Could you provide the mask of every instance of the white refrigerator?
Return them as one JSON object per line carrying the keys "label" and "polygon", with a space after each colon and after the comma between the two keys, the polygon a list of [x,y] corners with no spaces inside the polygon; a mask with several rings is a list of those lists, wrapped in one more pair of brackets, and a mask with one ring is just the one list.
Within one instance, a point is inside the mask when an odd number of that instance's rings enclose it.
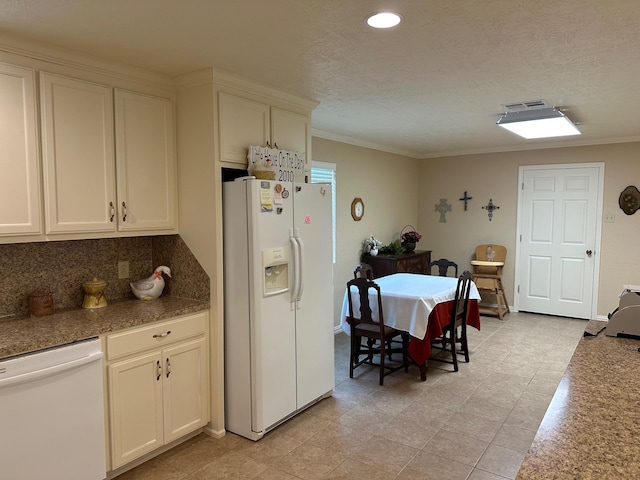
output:
{"label": "white refrigerator", "polygon": [[225,351],[225,418],[226,430],[253,440],[259,440],[266,433],[289,418],[331,394],[334,387],[333,288],[331,194],[331,185],[272,181],[246,177],[223,183]]}

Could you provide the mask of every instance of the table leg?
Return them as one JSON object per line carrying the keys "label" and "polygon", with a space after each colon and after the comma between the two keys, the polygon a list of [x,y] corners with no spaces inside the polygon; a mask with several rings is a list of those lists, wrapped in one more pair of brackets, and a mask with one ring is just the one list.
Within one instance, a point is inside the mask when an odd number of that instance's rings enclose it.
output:
{"label": "table leg", "polygon": [[427,373],[427,363],[425,362],[424,364],[420,365],[419,364],[421,381],[426,381]]}

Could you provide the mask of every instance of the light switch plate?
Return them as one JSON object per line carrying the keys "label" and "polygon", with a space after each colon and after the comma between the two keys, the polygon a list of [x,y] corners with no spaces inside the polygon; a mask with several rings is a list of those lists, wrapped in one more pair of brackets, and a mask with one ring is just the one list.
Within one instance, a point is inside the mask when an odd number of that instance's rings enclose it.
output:
{"label": "light switch plate", "polygon": [[605,213],[603,222],[606,223],[615,223],[615,214],[611,213]]}
{"label": "light switch plate", "polygon": [[129,278],[129,262],[127,261],[119,261],[118,264],[118,278],[120,279],[124,279]]}

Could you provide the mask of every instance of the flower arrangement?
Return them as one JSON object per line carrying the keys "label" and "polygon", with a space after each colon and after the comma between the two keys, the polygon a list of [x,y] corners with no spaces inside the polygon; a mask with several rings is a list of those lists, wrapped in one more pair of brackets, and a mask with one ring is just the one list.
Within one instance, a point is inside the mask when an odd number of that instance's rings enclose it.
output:
{"label": "flower arrangement", "polygon": [[[401,239],[402,243],[417,243],[422,237],[423,236],[416,231],[414,230],[410,230],[401,234]],[[405,227],[404,226],[403,230],[404,232],[404,228],[409,227],[413,228],[413,227],[409,225]]]}
{"label": "flower arrangement", "polygon": [[380,241],[376,239],[373,235],[370,235],[369,237],[364,240],[363,241],[363,252],[366,253],[370,253],[372,249],[373,250],[375,249],[379,249],[385,245]]}

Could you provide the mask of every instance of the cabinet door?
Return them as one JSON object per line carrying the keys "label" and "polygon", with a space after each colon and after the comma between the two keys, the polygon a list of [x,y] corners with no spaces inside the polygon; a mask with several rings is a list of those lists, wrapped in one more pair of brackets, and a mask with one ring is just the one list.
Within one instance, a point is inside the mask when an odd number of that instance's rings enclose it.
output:
{"label": "cabinet door", "polygon": [[305,172],[310,169],[309,163],[311,159],[311,128],[309,116],[288,111],[280,108],[272,107],[271,112],[271,131],[272,145],[277,144],[279,149],[295,151],[305,153]]}
{"label": "cabinet door", "polygon": [[261,103],[249,100],[225,93],[218,93],[220,161],[238,164],[247,169],[248,145],[254,145],[265,146],[270,139],[270,125],[269,106]]}
{"label": "cabinet door", "polygon": [[116,223],[112,215],[111,205],[116,206],[113,119],[113,95],[110,87],[46,73],[41,73],[42,132],[46,233],[99,232],[114,232]]}
{"label": "cabinet door", "polygon": [[37,234],[41,232],[40,183],[36,121],[37,116],[36,105],[35,72],[30,69],[0,63],[0,172],[0,236],[11,235]]}
{"label": "cabinet door", "polygon": [[422,273],[423,266],[422,263],[422,257],[418,255],[413,255],[405,257],[397,262],[397,272],[416,273]]}
{"label": "cabinet door", "polygon": [[163,445],[163,405],[162,398],[163,368],[159,350],[150,353],[112,364],[108,368],[112,454],[112,465],[114,469]]}
{"label": "cabinet door", "polygon": [[176,158],[174,112],[173,101],[120,90],[115,90],[116,155],[118,206],[118,231],[134,231],[176,228]]}
{"label": "cabinet door", "polygon": [[396,261],[395,256],[391,255],[383,255],[373,256],[367,255],[363,257],[363,261],[371,265],[373,272],[375,278],[377,278],[396,273]]}
{"label": "cabinet door", "polygon": [[422,252],[415,252],[407,255],[397,261],[397,271],[401,272],[427,274],[429,273],[430,251],[424,251]]}
{"label": "cabinet door", "polygon": [[208,422],[207,353],[205,337],[167,348],[163,350],[164,374],[164,433],[165,443],[175,440],[196,429],[203,426]]}

